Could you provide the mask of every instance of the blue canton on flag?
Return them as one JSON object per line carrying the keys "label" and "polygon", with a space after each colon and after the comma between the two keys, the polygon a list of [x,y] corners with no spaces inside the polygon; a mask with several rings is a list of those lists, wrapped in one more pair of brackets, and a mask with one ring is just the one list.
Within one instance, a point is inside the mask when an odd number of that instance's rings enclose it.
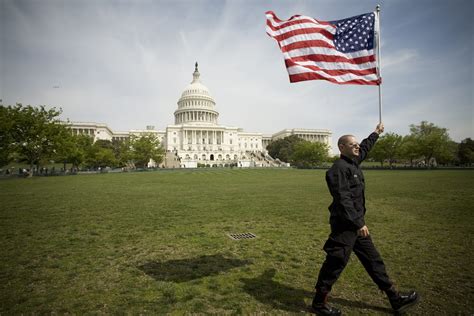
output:
{"label": "blue canton on flag", "polygon": [[374,48],[374,29],[375,15],[373,12],[345,19],[329,22],[337,26],[336,32],[334,38],[334,43],[337,50],[345,53],[348,52],[353,52],[361,50],[370,50]]}

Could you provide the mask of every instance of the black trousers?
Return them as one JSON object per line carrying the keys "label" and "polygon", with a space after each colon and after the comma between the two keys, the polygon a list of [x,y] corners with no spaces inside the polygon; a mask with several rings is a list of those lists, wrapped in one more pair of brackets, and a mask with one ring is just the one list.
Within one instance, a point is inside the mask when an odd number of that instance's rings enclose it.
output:
{"label": "black trousers", "polygon": [[343,231],[337,232],[333,231],[330,235],[323,248],[327,254],[325,261],[321,268],[316,285],[316,291],[324,293],[329,293],[333,285],[337,280],[347,263],[353,250],[372,279],[381,290],[387,290],[393,285],[387,274],[384,263],[373,243],[370,235],[366,237],[358,236],[356,231]]}

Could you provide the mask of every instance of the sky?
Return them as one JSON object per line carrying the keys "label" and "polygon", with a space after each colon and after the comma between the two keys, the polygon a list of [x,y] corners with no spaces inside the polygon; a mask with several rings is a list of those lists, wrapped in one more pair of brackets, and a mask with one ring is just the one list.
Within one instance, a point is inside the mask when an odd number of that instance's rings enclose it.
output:
{"label": "sky", "polygon": [[458,142],[468,137],[474,138],[473,72],[474,14],[474,1],[448,0],[378,0],[305,0],[282,1],[235,0],[224,1],[210,0],[103,1],[83,0],[0,0],[0,97],[3,105],[45,105],[62,109],[61,118],[72,121],[106,123],[113,131],[144,129],[149,124],[161,131],[174,122],[174,112],[182,92],[191,81],[195,61],[199,63],[202,83],[207,86],[215,100],[220,125],[242,127],[244,131],[271,134],[287,128],[330,129],[333,133],[333,149],[339,135],[352,134],[361,140],[374,130],[379,118],[378,88],[374,86],[338,85],[321,80],[290,83],[277,42],[265,33],[265,12],[271,10],[282,20],[297,14],[310,16],[320,20],[332,21],[372,11],[381,4],[381,33],[382,117],[386,132],[408,135],[410,125],[426,121],[448,129],[451,138]]}

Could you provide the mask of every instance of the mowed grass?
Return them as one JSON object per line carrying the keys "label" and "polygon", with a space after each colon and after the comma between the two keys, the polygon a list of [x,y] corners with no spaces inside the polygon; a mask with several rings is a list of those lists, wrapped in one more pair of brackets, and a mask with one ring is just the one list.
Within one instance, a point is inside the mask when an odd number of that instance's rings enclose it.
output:
{"label": "mowed grass", "polygon": [[[241,170],[207,169],[75,176],[0,180],[0,291],[0,314],[167,314],[289,314],[308,313],[316,278],[325,254],[321,249],[329,233],[327,208],[331,200],[324,181],[325,170]],[[474,311],[473,253],[474,207],[474,171],[380,171],[366,170],[367,223],[374,240],[384,259],[391,277],[401,289],[418,289],[422,301],[409,313],[415,315],[471,315]],[[388,301],[376,287],[354,255],[333,290],[331,302],[349,315],[390,313]],[[226,234],[252,232],[257,239],[233,241]]]}

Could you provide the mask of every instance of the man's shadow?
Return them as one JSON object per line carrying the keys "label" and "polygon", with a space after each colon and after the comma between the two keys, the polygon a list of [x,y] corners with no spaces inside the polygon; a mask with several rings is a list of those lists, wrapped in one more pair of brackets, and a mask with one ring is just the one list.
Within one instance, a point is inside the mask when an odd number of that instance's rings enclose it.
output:
{"label": "man's shadow", "polygon": [[272,306],[274,309],[292,312],[309,312],[310,308],[304,301],[305,298],[310,298],[314,295],[312,292],[284,285],[272,280],[277,270],[273,269],[268,269],[259,276],[258,277],[249,279],[245,278],[239,280],[244,283],[243,290],[252,296],[257,300],[264,304]]}
{"label": "man's shadow", "polygon": [[[259,276],[255,278],[243,278],[239,280],[244,283],[243,290],[251,295],[257,300],[264,304],[269,305],[274,309],[297,313],[300,312],[313,312],[311,306],[311,302],[314,295],[314,291],[308,291],[291,287],[272,280],[277,270],[273,269],[268,269]],[[394,314],[391,309],[372,305],[365,303],[356,301],[352,301],[341,298],[331,298],[331,302],[339,305],[346,306],[347,310],[354,309],[368,309],[374,311],[390,314]]]}
{"label": "man's shadow", "polygon": [[375,306],[370,304],[358,301],[353,301],[341,298],[335,297],[330,298],[330,302],[343,306],[345,306],[349,309],[366,309],[382,313],[389,314],[394,314],[394,312],[392,309],[379,306]]}
{"label": "man's shadow", "polygon": [[204,277],[218,274],[229,270],[235,268],[249,264],[251,261],[232,258],[226,258],[220,254],[213,255],[204,255],[199,257],[165,261],[161,262],[157,261],[153,261],[147,262],[139,266],[138,268],[150,276],[159,281],[186,282]]}

